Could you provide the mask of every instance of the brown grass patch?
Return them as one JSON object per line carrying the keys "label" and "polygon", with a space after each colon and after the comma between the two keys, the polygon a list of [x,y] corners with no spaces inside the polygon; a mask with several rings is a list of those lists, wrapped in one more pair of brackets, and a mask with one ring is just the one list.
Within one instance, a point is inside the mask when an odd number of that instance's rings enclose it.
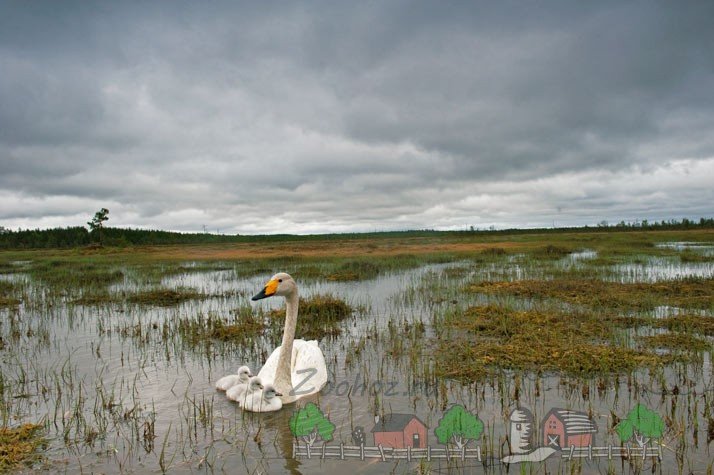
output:
{"label": "brown grass patch", "polygon": [[21,426],[13,428],[4,427],[0,428],[0,472],[5,472],[17,468],[21,465],[29,465],[39,460],[42,457],[37,452],[46,442],[41,433],[42,429],[42,425],[27,423]]}
{"label": "brown grass patch", "polygon": [[127,302],[142,305],[169,306],[174,306],[189,300],[198,300],[208,298],[209,296],[191,289],[156,289],[134,294],[127,297]]}
{"label": "brown grass patch", "polygon": [[225,342],[234,342],[243,343],[262,334],[266,330],[267,326],[262,319],[254,315],[250,308],[234,310],[236,317],[228,320],[214,314],[200,315],[194,318],[180,318],[178,325],[178,332],[182,338],[189,346],[210,345],[212,341],[217,340]]}
{"label": "brown grass patch", "polygon": [[441,340],[437,354],[437,371],[440,376],[471,380],[480,378],[494,369],[519,369],[533,371],[553,371],[579,375],[609,374],[630,371],[643,366],[654,366],[669,361],[666,357],[647,351],[628,348],[613,344],[618,328],[637,323],[637,319],[625,319],[614,316],[610,317],[588,313],[567,313],[530,311],[516,311],[493,305],[471,307],[463,315],[453,316],[445,321],[445,326],[452,331],[454,338],[447,341]]}
{"label": "brown grass patch", "polygon": [[239,322],[235,324],[227,324],[220,320],[215,320],[215,322],[208,330],[208,336],[212,338],[224,341],[235,340],[242,340],[256,336],[262,333],[266,327],[265,323],[261,320],[253,316],[246,316]]}

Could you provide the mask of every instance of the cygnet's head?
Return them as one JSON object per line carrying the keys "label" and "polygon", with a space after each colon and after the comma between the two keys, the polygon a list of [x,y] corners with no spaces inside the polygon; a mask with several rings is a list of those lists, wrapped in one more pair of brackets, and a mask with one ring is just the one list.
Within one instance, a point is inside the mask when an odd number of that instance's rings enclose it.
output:
{"label": "cygnet's head", "polygon": [[293,294],[297,289],[297,285],[291,276],[286,273],[278,273],[273,276],[259,293],[252,297],[253,302],[254,301],[274,296],[287,296]]}
{"label": "cygnet's head", "polygon": [[254,377],[250,378],[249,385],[249,391],[253,392],[255,391],[259,391],[264,389],[264,387],[260,378],[256,376],[257,377]]}
{"label": "cygnet's head", "polygon": [[238,369],[237,373],[241,382],[243,383],[247,383],[252,376],[253,376],[248,366],[243,366]]}
{"label": "cygnet's head", "polygon": [[267,401],[269,401],[277,396],[282,396],[282,394],[277,392],[276,388],[271,384],[266,384],[263,390],[263,398]]}

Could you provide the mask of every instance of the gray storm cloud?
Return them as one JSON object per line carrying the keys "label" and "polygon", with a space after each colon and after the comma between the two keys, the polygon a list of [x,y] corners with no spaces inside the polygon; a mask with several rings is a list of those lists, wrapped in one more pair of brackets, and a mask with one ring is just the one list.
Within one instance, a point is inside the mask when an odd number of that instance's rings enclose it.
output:
{"label": "gray storm cloud", "polygon": [[111,209],[111,224],[192,231],[208,228],[241,233],[311,232],[480,226],[575,225],[608,220],[711,216],[714,192],[705,177],[714,175],[714,31],[709,24],[714,12],[712,2],[602,2],[576,5],[572,2],[390,2],[225,2],[77,3],[1,2],[0,11],[0,224],[7,227],[80,225],[101,206]]}

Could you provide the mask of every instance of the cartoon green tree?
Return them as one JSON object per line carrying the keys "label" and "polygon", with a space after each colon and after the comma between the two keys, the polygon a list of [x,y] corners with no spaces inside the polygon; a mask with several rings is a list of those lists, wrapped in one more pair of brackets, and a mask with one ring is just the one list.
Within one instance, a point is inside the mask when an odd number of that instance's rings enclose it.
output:
{"label": "cartoon green tree", "polygon": [[454,405],[444,414],[437,427],[434,432],[440,444],[448,445],[451,440],[460,451],[469,441],[478,439],[481,435],[484,428],[484,424],[477,416],[470,413],[461,405]]}
{"label": "cartoon green tree", "polygon": [[300,437],[310,446],[314,443],[318,435],[326,442],[332,440],[335,427],[314,403],[311,402],[305,405],[304,407],[293,413],[289,421],[289,426],[292,433],[295,437]]}
{"label": "cartoon green tree", "polygon": [[639,446],[644,448],[652,438],[660,438],[664,431],[664,423],[662,419],[658,414],[641,404],[637,404],[627,415],[625,419],[621,420],[616,426],[615,429],[621,441],[624,443],[633,438]]}

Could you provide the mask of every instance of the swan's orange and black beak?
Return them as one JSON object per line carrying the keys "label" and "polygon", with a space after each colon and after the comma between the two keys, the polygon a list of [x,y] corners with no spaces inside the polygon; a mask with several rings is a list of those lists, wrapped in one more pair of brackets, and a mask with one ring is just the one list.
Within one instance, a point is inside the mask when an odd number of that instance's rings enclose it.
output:
{"label": "swan's orange and black beak", "polygon": [[257,294],[253,296],[251,300],[255,301],[269,297],[270,297],[276,293],[279,283],[277,279],[274,279],[269,281],[261,291]]}

